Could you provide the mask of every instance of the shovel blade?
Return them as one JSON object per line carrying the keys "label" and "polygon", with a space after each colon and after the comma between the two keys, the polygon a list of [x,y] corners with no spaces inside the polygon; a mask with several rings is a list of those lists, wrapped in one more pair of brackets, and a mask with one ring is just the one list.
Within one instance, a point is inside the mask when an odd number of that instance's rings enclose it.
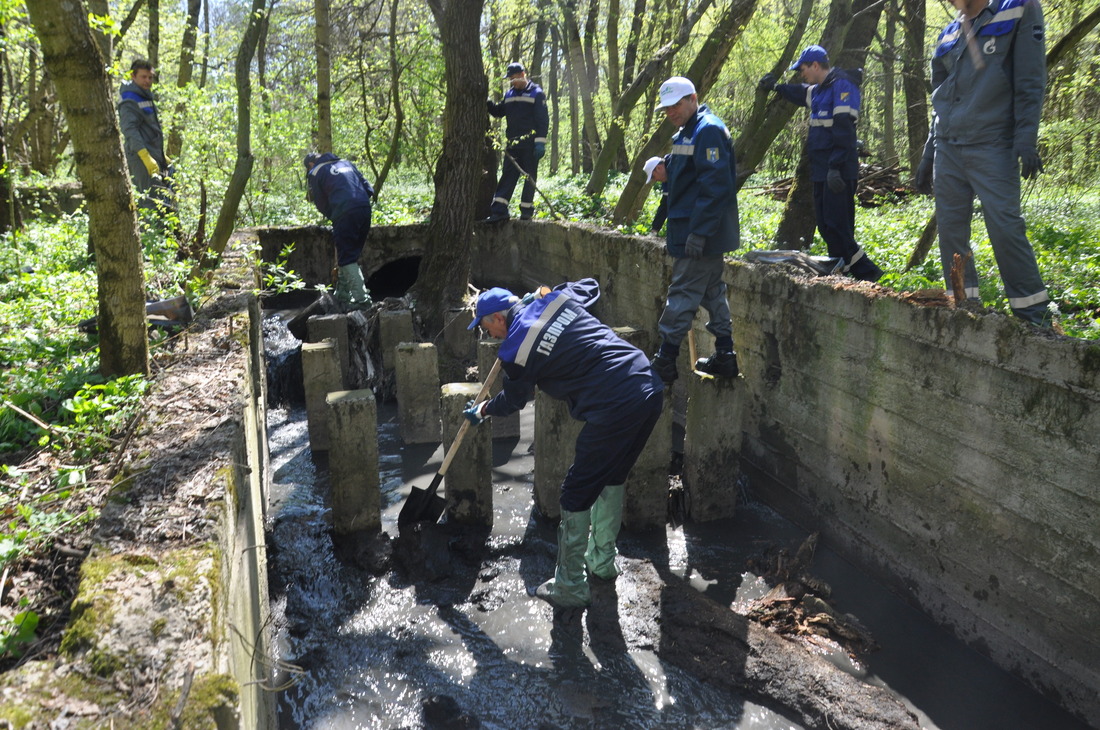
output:
{"label": "shovel blade", "polygon": [[443,474],[437,473],[428,489],[413,487],[398,517],[398,526],[403,527],[418,522],[424,521],[437,522],[446,509],[446,499],[437,494],[437,489],[443,478]]}

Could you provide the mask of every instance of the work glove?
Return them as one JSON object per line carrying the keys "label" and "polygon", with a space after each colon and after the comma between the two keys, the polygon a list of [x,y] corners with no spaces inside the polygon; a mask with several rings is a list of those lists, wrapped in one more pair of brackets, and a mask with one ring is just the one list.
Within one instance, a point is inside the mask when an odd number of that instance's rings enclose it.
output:
{"label": "work glove", "polygon": [[536,159],[541,159],[545,154],[546,143],[541,141],[537,141],[534,143],[535,147],[535,153]]}
{"label": "work glove", "polygon": [[688,258],[697,259],[702,257],[707,238],[698,234],[690,234],[687,238],[685,244],[685,252]]}
{"label": "work glove", "polygon": [[1032,147],[1017,148],[1016,153],[1020,161],[1021,173],[1024,179],[1030,180],[1037,176],[1043,169],[1042,161],[1036,149]]}
{"label": "work glove", "polygon": [[488,401],[483,401],[480,403],[476,403],[472,400],[467,402],[467,407],[462,413],[473,426],[480,426],[486,419],[484,413],[485,407]]}
{"label": "work glove", "polygon": [[776,84],[776,78],[772,73],[768,73],[760,79],[757,85],[757,90],[769,92],[774,91]]}
{"label": "work glove", "polygon": [[923,157],[920,162],[917,169],[914,182],[917,193],[928,195],[932,194],[933,190],[933,157]]}
{"label": "work glove", "polygon": [[830,169],[827,174],[827,178],[826,183],[830,191],[838,194],[844,192],[845,188],[845,184],[838,169]]}
{"label": "work glove", "polygon": [[141,148],[137,154],[145,166],[150,176],[158,176],[160,173],[160,169],[158,163],[154,160],[149,152],[147,148]]}

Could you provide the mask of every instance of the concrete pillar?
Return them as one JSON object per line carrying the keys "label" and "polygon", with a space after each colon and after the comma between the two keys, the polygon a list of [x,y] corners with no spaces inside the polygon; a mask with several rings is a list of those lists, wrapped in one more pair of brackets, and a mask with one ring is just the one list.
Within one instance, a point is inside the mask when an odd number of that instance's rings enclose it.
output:
{"label": "concrete pillar", "polygon": [[[490,372],[496,360],[501,340],[493,339],[487,339],[478,341],[478,367],[479,379],[484,380]],[[520,415],[518,411],[510,416],[492,419],[492,438],[514,438],[520,436]],[[496,381],[490,389],[489,397],[494,396],[502,390],[503,372],[497,374]]]}
{"label": "concrete pillar", "polygon": [[534,402],[535,411],[534,428],[534,496],[536,505],[543,514],[552,519],[560,518],[560,487],[574,459],[576,440],[584,424],[571,417],[566,403],[537,390]]}
{"label": "concrete pillar", "polygon": [[[470,526],[491,527],[493,522],[492,477],[492,445],[490,424],[484,423],[479,427],[470,426],[466,428],[463,440],[457,449],[444,478],[448,521]],[[442,386],[440,403],[442,415],[444,444],[449,450],[466,421],[462,413],[468,401],[475,398],[480,389],[480,383],[451,383]]]}
{"label": "concrete pillar", "polygon": [[349,331],[347,314],[333,314],[329,315],[313,316],[307,320],[307,337],[309,342],[319,342],[327,338],[335,340],[340,367],[342,388],[348,384],[349,358]]}
{"label": "concrete pillar", "polygon": [[476,339],[473,333],[466,328],[472,320],[473,314],[470,309],[451,309],[446,312],[444,316],[445,323],[443,333],[443,341],[446,352],[450,357],[460,360],[472,360],[476,355],[474,347]]}
{"label": "concrete pillar", "polygon": [[645,447],[634,466],[626,483],[623,518],[623,524],[627,529],[640,530],[664,526],[667,522],[672,431],[673,407],[671,399],[666,397],[661,415],[653,430]]}
{"label": "concrete pillar", "polygon": [[725,379],[694,373],[687,380],[688,400],[685,441],[683,482],[686,492],[688,517],[698,522],[733,517],[740,473],[739,460],[748,398],[747,387],[741,378]]}
{"label": "concrete pillar", "polygon": [[383,369],[389,371],[393,370],[395,363],[395,349],[398,344],[405,342],[415,342],[415,337],[413,327],[412,311],[408,309],[381,310],[378,319],[378,326],[380,345],[382,352]]}
{"label": "concrete pillar", "polygon": [[395,370],[399,420],[402,439],[407,443],[437,443],[440,439],[440,413],[438,363],[438,356],[435,346],[429,343],[399,343],[395,349]]}
{"label": "concrete pillar", "polygon": [[326,399],[328,392],[343,390],[336,342],[332,338],[315,343],[302,343],[302,354],[303,381],[306,403],[308,430],[312,451],[327,451],[330,446],[330,440]]}
{"label": "concrete pillar", "polygon": [[333,529],[336,535],[346,535],[364,531],[379,531],[381,526],[376,403],[372,390],[332,391],[327,397],[331,443],[329,458],[332,498]]}

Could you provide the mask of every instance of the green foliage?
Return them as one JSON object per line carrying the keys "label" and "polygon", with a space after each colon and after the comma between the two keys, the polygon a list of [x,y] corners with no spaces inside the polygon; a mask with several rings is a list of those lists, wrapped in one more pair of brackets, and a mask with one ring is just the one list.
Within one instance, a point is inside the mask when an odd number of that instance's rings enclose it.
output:
{"label": "green foliage", "polygon": [[[25,647],[35,642],[38,638],[36,632],[39,622],[39,616],[35,611],[24,610],[17,614],[8,621],[0,624],[0,658],[12,657],[19,658],[23,654]],[[26,602],[25,597],[21,602],[21,606],[25,606]]]}
{"label": "green foliage", "polygon": [[287,261],[294,250],[295,244],[290,242],[279,253],[274,262],[263,262],[262,267],[262,280],[265,289],[261,292],[257,292],[257,296],[269,296],[287,293],[293,291],[304,289],[307,284],[291,269],[287,268]]}

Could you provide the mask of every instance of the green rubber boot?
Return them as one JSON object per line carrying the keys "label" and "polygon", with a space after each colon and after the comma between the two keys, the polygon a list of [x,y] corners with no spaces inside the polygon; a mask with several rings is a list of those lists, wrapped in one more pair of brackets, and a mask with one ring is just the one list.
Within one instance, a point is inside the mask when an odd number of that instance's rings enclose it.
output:
{"label": "green rubber boot", "polygon": [[554,578],[541,584],[536,590],[535,595],[559,608],[580,607],[591,605],[591,595],[586,573],[584,553],[589,538],[590,524],[590,510],[574,512],[563,510],[558,531],[558,556]]}
{"label": "green rubber boot", "polygon": [[337,284],[334,295],[337,301],[351,309],[364,309],[370,306],[372,302],[361,269],[357,263],[353,263],[339,267],[337,279]]}
{"label": "green rubber boot", "polygon": [[614,562],[617,554],[616,542],[622,520],[624,493],[624,485],[610,485],[605,487],[591,509],[591,536],[589,540],[585,560],[589,573],[596,577],[605,580],[612,581],[621,573]]}

